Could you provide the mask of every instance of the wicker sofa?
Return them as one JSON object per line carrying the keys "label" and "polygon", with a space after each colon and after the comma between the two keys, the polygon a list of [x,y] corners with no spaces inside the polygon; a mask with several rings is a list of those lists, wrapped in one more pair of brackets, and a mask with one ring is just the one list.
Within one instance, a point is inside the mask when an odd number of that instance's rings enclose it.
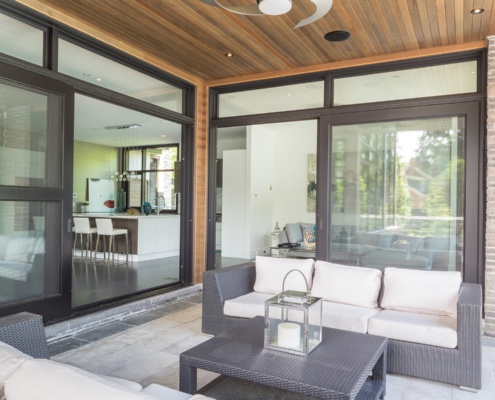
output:
{"label": "wicker sofa", "polygon": [[[482,305],[481,286],[476,284],[461,283],[457,296],[457,304],[453,301],[453,307],[457,314],[451,325],[456,339],[452,348],[415,342],[414,338],[407,340],[397,340],[390,337],[386,328],[380,335],[389,337],[387,367],[388,372],[438,381],[476,390],[481,388],[481,317]],[[242,324],[245,318],[224,315],[224,304],[254,292],[256,281],[256,265],[251,264],[204,272],[203,293],[203,306],[202,329],[204,333],[215,335],[223,331]],[[345,326],[332,326],[332,321],[338,321],[340,316],[335,313],[332,318],[323,321],[323,325],[341,329],[349,329]],[[439,271],[414,271],[423,274],[446,274]],[[342,308],[342,313],[352,313],[356,307]],[[378,309],[367,314],[367,318],[386,310]],[[383,301],[383,285],[382,283],[377,301]],[[262,315],[264,308],[258,308],[258,315]],[[245,307],[254,313],[255,307]],[[337,304],[337,309],[344,306]],[[411,313],[411,319],[416,317]]]}
{"label": "wicker sofa", "polygon": [[0,318],[0,399],[13,400],[81,400],[85,399],[102,400],[116,399],[123,400],[161,400],[211,399],[199,394],[192,396],[188,394],[156,384],[152,384],[143,389],[140,384],[124,379],[98,375],[90,373],[78,368],[49,360],[49,355],[45,332],[41,316],[24,312]]}

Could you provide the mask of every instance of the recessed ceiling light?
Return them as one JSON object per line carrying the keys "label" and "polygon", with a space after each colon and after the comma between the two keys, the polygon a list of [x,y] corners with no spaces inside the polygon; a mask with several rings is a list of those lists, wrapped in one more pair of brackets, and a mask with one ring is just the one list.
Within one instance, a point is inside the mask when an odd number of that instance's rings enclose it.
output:
{"label": "recessed ceiling light", "polygon": [[103,80],[100,78],[96,78],[97,79],[95,80],[99,82]]}
{"label": "recessed ceiling light", "polygon": [[120,125],[112,126],[108,126],[104,127],[104,129],[111,130],[119,130],[128,129],[139,128],[142,126],[139,124],[136,123],[132,124]]}
{"label": "recessed ceiling light", "polygon": [[161,135],[159,135],[163,138],[167,137],[167,135],[163,134]]}
{"label": "recessed ceiling light", "polygon": [[472,9],[470,12],[470,13],[475,15],[480,14],[484,12],[484,9],[482,8],[475,8],[477,9]]}
{"label": "recessed ceiling light", "polygon": [[236,55],[234,53],[229,51],[230,52],[225,53],[225,56],[228,58],[232,58]]}
{"label": "recessed ceiling light", "polygon": [[336,31],[331,31],[324,35],[324,38],[329,41],[334,42],[338,42],[347,40],[351,35],[349,32],[345,31],[338,30]]}

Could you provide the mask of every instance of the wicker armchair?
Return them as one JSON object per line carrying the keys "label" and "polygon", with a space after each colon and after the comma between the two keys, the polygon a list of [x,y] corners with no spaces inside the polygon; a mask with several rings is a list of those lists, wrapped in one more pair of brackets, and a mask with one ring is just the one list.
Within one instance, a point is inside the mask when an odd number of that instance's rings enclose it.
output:
{"label": "wicker armchair", "polygon": [[[461,288],[457,308],[458,313],[457,324],[458,344],[457,348],[453,349],[389,339],[387,361],[387,372],[422,378],[456,385],[476,390],[481,388],[481,343],[482,293],[480,285],[464,283]],[[204,333],[216,335],[225,330],[239,325],[245,322],[243,318],[226,317],[223,313],[223,305],[225,301],[252,292],[257,274],[254,265],[239,266],[204,272],[202,329]]]}

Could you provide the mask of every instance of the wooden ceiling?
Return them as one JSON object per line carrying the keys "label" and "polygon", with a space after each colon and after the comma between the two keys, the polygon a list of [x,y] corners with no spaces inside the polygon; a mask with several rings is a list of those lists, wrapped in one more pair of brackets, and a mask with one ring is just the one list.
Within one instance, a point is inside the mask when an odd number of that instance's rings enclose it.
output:
{"label": "wooden ceiling", "polygon": [[[442,46],[459,45],[482,41],[488,36],[495,34],[495,6],[492,0],[334,0],[332,9],[324,18],[307,26],[294,30],[296,22],[314,13],[314,4],[309,0],[293,0],[293,9],[283,16],[243,16],[204,4],[197,0],[17,0],[53,16],[64,14],[63,22],[72,21],[73,27],[82,24],[135,48],[174,67],[202,80],[209,81],[319,65],[328,63],[435,48]],[[344,30],[351,33],[351,37],[345,42],[328,42],[322,36],[333,30]],[[239,5],[252,4],[256,0],[221,0],[222,4]],[[469,12],[476,7],[482,7],[486,11],[478,16]],[[229,59],[224,55],[230,51],[236,55]]]}

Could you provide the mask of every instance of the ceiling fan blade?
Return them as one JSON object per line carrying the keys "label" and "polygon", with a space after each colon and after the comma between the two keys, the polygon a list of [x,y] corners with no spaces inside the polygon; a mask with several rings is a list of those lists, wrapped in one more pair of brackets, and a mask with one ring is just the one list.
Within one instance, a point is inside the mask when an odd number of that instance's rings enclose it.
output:
{"label": "ceiling fan blade", "polygon": [[231,12],[244,15],[266,15],[260,11],[259,8],[258,4],[249,5],[243,6],[225,6],[221,5],[215,0],[199,0],[202,2],[206,4],[222,8]]}
{"label": "ceiling fan blade", "polygon": [[314,14],[309,17],[302,20],[293,28],[295,29],[307,25],[321,18],[327,14],[330,10],[333,4],[333,0],[310,0],[315,4],[317,9]]}

